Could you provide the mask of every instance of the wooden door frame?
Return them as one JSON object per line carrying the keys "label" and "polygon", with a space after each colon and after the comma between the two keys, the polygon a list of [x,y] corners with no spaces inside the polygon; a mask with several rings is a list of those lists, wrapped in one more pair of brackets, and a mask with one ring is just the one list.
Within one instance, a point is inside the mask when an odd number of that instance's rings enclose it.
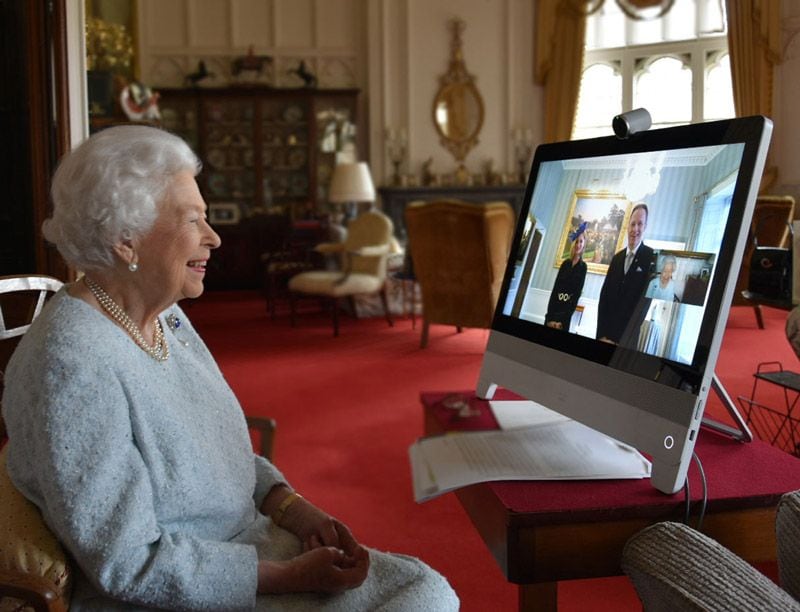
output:
{"label": "wooden door frame", "polygon": [[28,86],[27,93],[30,111],[29,132],[31,145],[29,165],[31,176],[31,203],[33,211],[33,225],[31,235],[35,248],[36,271],[66,280],[74,279],[74,272],[70,270],[53,246],[46,243],[41,233],[42,222],[49,216],[51,210],[49,196],[51,177],[58,160],[70,149],[70,126],[66,13],[66,0],[48,0],[27,3],[26,35]]}

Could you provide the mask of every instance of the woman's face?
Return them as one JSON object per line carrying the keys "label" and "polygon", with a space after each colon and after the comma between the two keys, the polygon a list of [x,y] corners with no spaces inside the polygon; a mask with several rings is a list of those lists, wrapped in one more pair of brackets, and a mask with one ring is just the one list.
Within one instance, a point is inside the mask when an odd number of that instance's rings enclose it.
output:
{"label": "woman's face", "polygon": [[154,301],[164,302],[165,307],[182,298],[196,298],[202,294],[206,266],[211,251],[220,245],[220,238],[206,221],[206,205],[190,172],[185,172],[176,176],[167,191],[158,216],[150,232],[141,239],[136,246],[139,268],[135,275],[142,284],[142,290]]}
{"label": "woman's face", "polygon": [[584,252],[586,243],[586,238],[584,232],[578,236],[578,238],[573,242],[572,251],[572,256],[580,255]]}
{"label": "woman's face", "polygon": [[664,263],[661,274],[661,281],[665,282],[669,281],[672,277],[674,270],[674,265],[670,260]]}

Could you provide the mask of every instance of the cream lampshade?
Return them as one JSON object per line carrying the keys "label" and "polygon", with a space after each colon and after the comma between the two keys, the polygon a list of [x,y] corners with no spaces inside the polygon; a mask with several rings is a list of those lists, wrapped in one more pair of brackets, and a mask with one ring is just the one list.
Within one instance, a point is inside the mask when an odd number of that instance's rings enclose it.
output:
{"label": "cream lampshade", "polygon": [[357,163],[338,164],[333,171],[333,176],[327,198],[332,202],[340,204],[355,202],[375,202],[375,187],[372,183],[372,177],[369,172],[369,167],[366,162],[355,162]]}
{"label": "cream lampshade", "polygon": [[342,222],[354,218],[357,213],[358,202],[374,202],[376,194],[367,162],[356,162],[354,163],[340,163],[335,166],[331,182],[329,186],[328,200],[333,204],[333,224],[340,226]]}
{"label": "cream lampshade", "polygon": [[328,200],[333,203],[345,203],[374,202],[376,194],[368,165],[365,161],[354,163],[340,163],[335,167],[329,189]]}

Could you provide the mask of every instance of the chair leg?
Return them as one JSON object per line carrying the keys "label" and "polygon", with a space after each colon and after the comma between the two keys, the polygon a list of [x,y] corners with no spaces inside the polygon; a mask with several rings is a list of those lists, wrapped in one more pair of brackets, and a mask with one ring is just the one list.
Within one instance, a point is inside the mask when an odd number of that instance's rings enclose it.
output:
{"label": "chair leg", "polygon": [[389,309],[386,288],[385,284],[380,291],[380,296],[381,300],[384,310],[386,319],[390,327],[393,327],[393,320]]}
{"label": "chair leg", "polygon": [[421,338],[420,348],[426,348],[428,343],[429,322],[425,319],[423,319],[423,322]]}
{"label": "chair leg", "polygon": [[333,333],[334,337],[338,337],[339,333],[339,316],[338,318],[339,303],[337,298],[333,298],[331,307],[332,309],[332,315]]}
{"label": "chair leg", "polygon": [[358,315],[356,303],[355,299],[353,295],[348,295],[347,298],[348,306],[353,317],[357,319]]}
{"label": "chair leg", "polygon": [[296,327],[296,295],[291,291],[289,295],[290,315],[290,323],[292,327]]}
{"label": "chair leg", "polygon": [[762,312],[760,304],[756,304],[753,306],[756,318],[758,329],[764,329],[764,325]]}
{"label": "chair leg", "polygon": [[412,330],[415,329],[416,321],[416,282],[411,280],[411,290],[410,307],[412,326]]}
{"label": "chair leg", "polygon": [[457,329],[457,333],[462,333],[463,331],[463,327],[461,326],[457,326],[456,329]]}
{"label": "chair leg", "polygon": [[274,320],[275,316],[275,303],[277,291],[277,284],[275,280],[274,276],[270,275],[267,285],[267,305],[270,316],[270,318]]}

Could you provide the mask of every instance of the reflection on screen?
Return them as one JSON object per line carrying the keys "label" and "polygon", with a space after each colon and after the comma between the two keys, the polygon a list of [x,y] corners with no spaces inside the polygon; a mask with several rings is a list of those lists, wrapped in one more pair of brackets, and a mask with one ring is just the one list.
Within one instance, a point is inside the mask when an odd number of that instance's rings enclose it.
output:
{"label": "reflection on screen", "polygon": [[505,315],[622,346],[684,364],[692,363],[726,225],[744,147],[742,143],[674,150],[543,162],[540,166],[515,264],[514,274],[501,311]]}

